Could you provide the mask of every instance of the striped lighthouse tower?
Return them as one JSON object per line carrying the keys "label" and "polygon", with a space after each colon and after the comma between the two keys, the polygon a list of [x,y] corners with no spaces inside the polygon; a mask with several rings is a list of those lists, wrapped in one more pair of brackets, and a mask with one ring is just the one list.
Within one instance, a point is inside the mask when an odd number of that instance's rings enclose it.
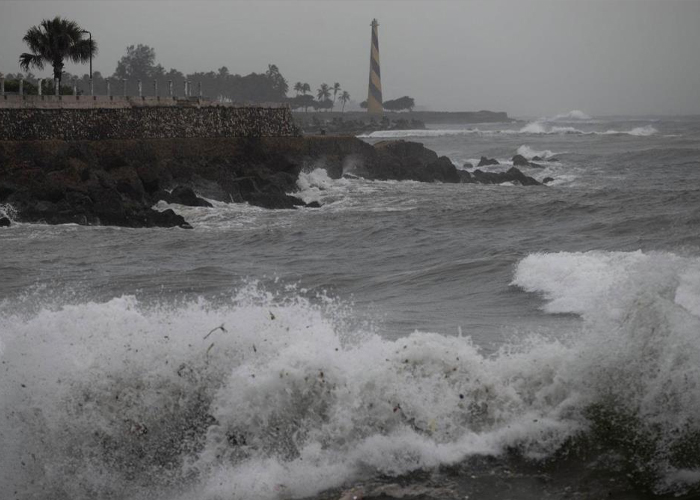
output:
{"label": "striped lighthouse tower", "polygon": [[371,24],[372,30],[371,41],[372,39],[370,64],[369,83],[367,105],[367,109],[369,113],[383,113],[379,57],[378,34],[378,28],[379,24],[375,18]]}

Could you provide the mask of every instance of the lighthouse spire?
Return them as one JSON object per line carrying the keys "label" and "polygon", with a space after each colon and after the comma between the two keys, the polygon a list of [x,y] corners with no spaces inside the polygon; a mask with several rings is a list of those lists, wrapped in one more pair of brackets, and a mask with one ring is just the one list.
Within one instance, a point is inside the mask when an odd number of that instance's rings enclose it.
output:
{"label": "lighthouse spire", "polygon": [[383,113],[381,81],[379,59],[378,28],[379,24],[375,18],[371,24],[372,29],[371,36],[371,49],[370,66],[367,107],[368,113]]}

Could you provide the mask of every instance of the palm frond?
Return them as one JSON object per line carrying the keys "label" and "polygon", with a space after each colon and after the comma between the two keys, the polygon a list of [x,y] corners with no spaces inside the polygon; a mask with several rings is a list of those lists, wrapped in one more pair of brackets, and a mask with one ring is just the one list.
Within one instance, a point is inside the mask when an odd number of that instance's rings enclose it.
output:
{"label": "palm frond", "polygon": [[97,45],[95,41],[91,41],[88,39],[83,39],[78,41],[72,46],[67,55],[67,56],[72,62],[79,63],[83,63],[89,61],[90,57],[95,57],[97,54]]}
{"label": "palm frond", "polygon": [[30,67],[35,67],[41,71],[44,67],[44,59],[41,55],[26,53],[20,54],[19,61],[20,67],[25,71],[29,71]]}

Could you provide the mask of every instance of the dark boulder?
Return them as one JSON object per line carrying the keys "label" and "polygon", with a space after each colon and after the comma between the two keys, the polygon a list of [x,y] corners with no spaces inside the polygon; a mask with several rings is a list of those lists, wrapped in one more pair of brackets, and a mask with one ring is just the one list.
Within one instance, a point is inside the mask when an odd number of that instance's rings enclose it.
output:
{"label": "dark boulder", "polygon": [[463,164],[463,169],[470,169],[474,168],[472,164],[468,162],[467,162]]}
{"label": "dark boulder", "polygon": [[538,181],[531,177],[524,175],[518,168],[512,167],[504,173],[506,180],[512,182],[517,183],[524,186],[532,186],[541,185]]}
{"label": "dark boulder", "polygon": [[495,159],[490,159],[484,156],[482,156],[477,166],[478,167],[494,165],[499,165],[500,163]]}
{"label": "dark boulder", "polygon": [[446,183],[457,183],[461,182],[460,176],[456,168],[449,158],[445,156],[441,156],[435,161],[430,164],[426,167],[426,174],[432,183],[436,181]]}
{"label": "dark boulder", "polygon": [[536,155],[530,160],[532,161],[536,161],[534,162],[540,161],[544,161],[544,159],[543,158]]}
{"label": "dark boulder", "polygon": [[0,217],[0,227],[7,227],[11,226],[11,220],[7,217]]}
{"label": "dark boulder", "polygon": [[212,204],[205,200],[197,196],[191,188],[183,186],[178,186],[171,191],[170,196],[171,201],[168,203],[175,203],[187,206],[202,207],[212,207]]}
{"label": "dark boulder", "polygon": [[531,162],[530,162],[529,165],[532,168],[544,169],[546,167],[537,163]]}
{"label": "dark boulder", "polygon": [[245,196],[244,200],[248,202],[251,205],[269,209],[294,209],[298,206],[306,206],[305,202],[299,198],[287,194],[261,193],[250,193]]}
{"label": "dark boulder", "polygon": [[468,171],[464,170],[457,170],[458,174],[462,183],[476,183],[476,181],[474,177]]}
{"label": "dark boulder", "polygon": [[313,201],[311,202],[306,204],[306,207],[309,208],[320,208],[321,206],[321,204],[317,201]]}
{"label": "dark boulder", "polygon": [[517,167],[529,166],[529,163],[527,159],[523,156],[519,154],[516,154],[512,159],[513,165]]}
{"label": "dark boulder", "polygon": [[533,178],[525,175],[515,167],[512,167],[505,172],[484,172],[480,170],[476,170],[472,173],[474,178],[477,183],[488,184],[500,184],[508,182],[525,186],[529,186],[540,185],[540,183]]}
{"label": "dark boulder", "polygon": [[192,226],[181,216],[177,214],[171,209],[168,209],[162,212],[154,210],[148,210],[146,216],[147,224],[148,226],[169,227],[179,227],[185,229],[192,229]]}
{"label": "dark boulder", "polygon": [[542,182],[543,184],[547,184],[554,181],[554,178],[550,177],[545,177]]}

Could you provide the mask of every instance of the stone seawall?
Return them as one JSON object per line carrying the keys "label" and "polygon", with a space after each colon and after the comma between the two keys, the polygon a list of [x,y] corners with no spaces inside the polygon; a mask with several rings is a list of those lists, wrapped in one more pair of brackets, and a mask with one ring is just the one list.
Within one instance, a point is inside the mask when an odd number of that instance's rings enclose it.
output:
{"label": "stone seawall", "polygon": [[79,140],[134,139],[241,137],[287,137],[299,135],[298,130],[294,123],[291,112],[287,107],[252,107],[204,106],[200,107],[149,107],[78,109],[0,109],[0,140]]}

